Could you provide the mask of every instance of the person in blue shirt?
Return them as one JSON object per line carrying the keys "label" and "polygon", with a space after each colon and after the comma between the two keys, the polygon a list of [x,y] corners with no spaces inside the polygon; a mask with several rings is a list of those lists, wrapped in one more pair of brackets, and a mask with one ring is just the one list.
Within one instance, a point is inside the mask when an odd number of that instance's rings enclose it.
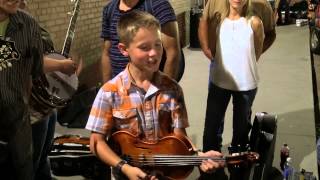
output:
{"label": "person in blue shirt", "polygon": [[121,16],[130,12],[134,10],[147,11],[158,19],[161,25],[161,32],[163,47],[166,53],[166,62],[164,66],[163,72],[167,74],[170,77],[176,79],[178,75],[177,68],[179,65],[180,55],[180,42],[178,32],[178,26],[176,17],[173,9],[170,4],[168,0],[112,0],[105,8],[104,6],[103,14],[101,38],[104,40],[103,44],[103,48],[101,61],[102,69],[102,78],[103,82],[106,82],[117,75],[119,73],[124,70],[128,62],[128,58],[123,56],[120,52],[117,46],[119,42],[119,38],[116,29],[117,24]]}

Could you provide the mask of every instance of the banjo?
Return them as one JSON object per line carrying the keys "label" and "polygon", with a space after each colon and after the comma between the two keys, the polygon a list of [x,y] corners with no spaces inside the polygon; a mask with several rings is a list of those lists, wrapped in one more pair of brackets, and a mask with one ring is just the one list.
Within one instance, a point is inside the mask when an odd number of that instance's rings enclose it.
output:
{"label": "banjo", "polygon": [[[78,88],[78,78],[76,73],[71,75],[67,75],[57,71],[53,72],[47,73],[37,79],[33,80],[33,85],[32,89],[30,102],[31,118],[31,124],[41,120],[50,114],[54,108],[61,108],[65,106],[70,101],[72,97],[75,93]],[[74,37],[75,27],[76,22],[80,9],[80,0],[76,0],[75,5],[69,25],[66,36],[61,53],[50,53],[46,55],[51,58],[59,60],[66,59],[69,55],[70,50],[72,41]]]}

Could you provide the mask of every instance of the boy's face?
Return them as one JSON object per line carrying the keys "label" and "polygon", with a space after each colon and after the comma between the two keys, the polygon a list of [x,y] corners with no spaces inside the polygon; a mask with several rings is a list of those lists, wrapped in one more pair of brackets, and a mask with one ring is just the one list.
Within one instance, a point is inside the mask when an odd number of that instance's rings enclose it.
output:
{"label": "boy's face", "polygon": [[129,46],[124,45],[123,43],[119,43],[119,48],[123,55],[130,58],[130,60],[131,64],[143,72],[150,73],[156,72],[158,70],[162,55],[163,51],[163,49],[161,39],[161,33],[159,29],[155,28],[140,28],[133,39],[132,38],[132,42],[129,43]]}
{"label": "boy's face", "polygon": [[14,14],[16,13],[18,9],[20,4],[20,0],[0,0],[0,11],[2,11],[4,13],[10,14]]}

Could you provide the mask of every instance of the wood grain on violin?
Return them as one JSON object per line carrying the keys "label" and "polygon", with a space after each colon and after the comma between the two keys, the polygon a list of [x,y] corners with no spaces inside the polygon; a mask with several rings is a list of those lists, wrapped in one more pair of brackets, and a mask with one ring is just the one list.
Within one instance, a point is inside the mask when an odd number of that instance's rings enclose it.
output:
{"label": "wood grain on violin", "polygon": [[113,134],[109,143],[111,147],[119,156],[127,161],[130,165],[138,167],[144,170],[145,172],[154,174],[155,173],[170,179],[184,179],[188,177],[192,171],[194,167],[199,165],[203,162],[201,161],[210,159],[214,161],[222,161],[229,165],[237,165],[243,163],[253,162],[259,159],[259,154],[251,152],[240,153],[235,156],[227,156],[222,158],[202,157],[198,156],[194,150],[191,142],[186,136],[169,135],[162,138],[156,142],[150,142],[142,140],[127,131],[118,131]]}

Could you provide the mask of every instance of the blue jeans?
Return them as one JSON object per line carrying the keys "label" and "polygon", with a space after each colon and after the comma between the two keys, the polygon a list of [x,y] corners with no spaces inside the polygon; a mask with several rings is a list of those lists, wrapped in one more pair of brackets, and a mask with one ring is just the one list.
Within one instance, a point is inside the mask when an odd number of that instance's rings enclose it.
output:
{"label": "blue jeans", "polygon": [[231,97],[233,97],[233,135],[232,139],[231,146],[239,146],[245,147],[249,143],[248,134],[250,130],[251,126],[251,109],[257,90],[257,89],[246,91],[234,91],[221,88],[216,86],[212,82],[209,85],[209,90],[207,100],[207,105],[205,121],[203,139],[203,151],[205,152],[211,150],[221,151],[222,144],[222,140],[223,124],[224,119],[226,110]]}
{"label": "blue jeans", "polygon": [[51,172],[50,163],[48,157],[49,152],[50,154],[51,146],[53,141],[57,116],[56,111],[54,111],[53,114],[39,122],[36,123],[32,125],[32,135],[34,146],[33,144],[34,152],[34,160],[33,158],[34,166],[34,179],[37,180],[50,180],[51,178]]}

